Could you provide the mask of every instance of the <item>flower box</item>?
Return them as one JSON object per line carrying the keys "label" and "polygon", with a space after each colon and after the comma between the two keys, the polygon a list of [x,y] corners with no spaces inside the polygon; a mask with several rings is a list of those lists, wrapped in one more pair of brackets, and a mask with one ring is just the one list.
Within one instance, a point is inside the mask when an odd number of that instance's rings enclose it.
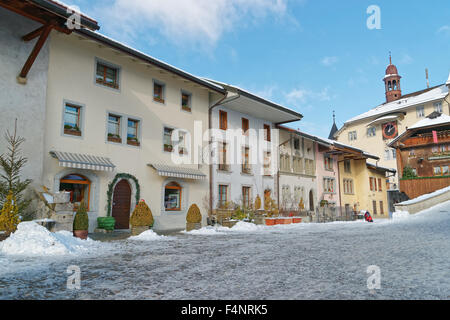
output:
{"label": "flower box", "polygon": [[128,139],[127,142],[128,145],[136,146],[140,146],[140,142],[136,140],[132,139]]}
{"label": "flower box", "polygon": [[266,218],[265,220],[265,224],[268,226],[272,226],[276,225],[276,223],[277,219],[270,218]]}
{"label": "flower box", "polygon": [[174,146],[165,144],[164,147],[164,151],[169,152],[173,152],[173,147]]}
{"label": "flower box", "polygon": [[154,101],[161,103],[165,103],[165,100],[159,97],[154,97]]}
{"label": "flower box", "polygon": [[191,108],[188,106],[183,105],[182,108],[182,110],[189,112],[191,112]]}
{"label": "flower box", "polygon": [[302,223],[302,218],[295,218],[294,216],[293,221],[294,224]]}
{"label": "flower box", "polygon": [[292,224],[293,223],[293,219],[291,218],[286,218],[282,219],[284,220],[284,222],[285,225]]}
{"label": "flower box", "polygon": [[116,136],[108,136],[108,141],[111,142],[118,143],[122,143],[122,139],[120,137]]}
{"label": "flower box", "polygon": [[283,225],[284,223],[284,218],[277,218],[275,224],[278,225]]}
{"label": "flower box", "polygon": [[76,136],[81,136],[81,132],[80,130],[72,129],[65,128],[64,130],[64,134]]}

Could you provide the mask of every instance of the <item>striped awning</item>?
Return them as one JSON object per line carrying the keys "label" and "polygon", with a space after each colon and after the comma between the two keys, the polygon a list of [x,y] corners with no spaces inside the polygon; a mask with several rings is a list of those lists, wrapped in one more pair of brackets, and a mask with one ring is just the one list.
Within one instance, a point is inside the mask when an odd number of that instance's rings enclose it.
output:
{"label": "striped awning", "polygon": [[185,179],[201,180],[206,179],[207,176],[202,172],[200,170],[194,169],[185,168],[169,166],[165,165],[157,164],[149,164],[149,166],[153,167],[157,172],[159,176],[167,177],[171,177]]}
{"label": "striped awning", "polygon": [[89,155],[64,152],[51,151],[50,153],[52,157],[58,159],[59,165],[63,167],[83,169],[97,171],[114,171],[115,165],[107,158]]}

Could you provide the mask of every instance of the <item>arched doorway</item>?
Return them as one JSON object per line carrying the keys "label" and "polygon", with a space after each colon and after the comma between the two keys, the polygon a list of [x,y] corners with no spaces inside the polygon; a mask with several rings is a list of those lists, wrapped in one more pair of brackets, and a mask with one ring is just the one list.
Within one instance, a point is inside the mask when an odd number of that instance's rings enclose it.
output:
{"label": "arched doorway", "polygon": [[310,211],[315,211],[314,199],[314,195],[313,190],[310,190],[309,195],[309,201]]}
{"label": "arched doorway", "polygon": [[130,214],[131,202],[131,189],[130,185],[127,180],[122,180],[118,182],[114,189],[113,197],[112,212],[112,217],[114,217],[116,221],[115,229],[122,230],[129,229]]}

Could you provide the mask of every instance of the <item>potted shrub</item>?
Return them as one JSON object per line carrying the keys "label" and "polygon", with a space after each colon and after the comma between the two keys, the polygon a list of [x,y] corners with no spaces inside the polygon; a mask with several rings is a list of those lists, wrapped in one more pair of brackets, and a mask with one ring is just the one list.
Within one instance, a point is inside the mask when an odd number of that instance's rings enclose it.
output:
{"label": "potted shrub", "polygon": [[143,199],[141,200],[133,212],[130,221],[131,227],[131,232],[133,236],[138,235],[150,229],[154,225],[154,220],[150,209]]}
{"label": "potted shrub", "polygon": [[86,240],[88,236],[89,223],[89,219],[87,211],[87,209],[84,203],[81,203],[76,213],[73,224],[73,235],[83,240]]}
{"label": "potted shrub", "polygon": [[168,152],[172,152],[173,150],[173,146],[168,144],[164,144],[164,151]]}
{"label": "potted shrub", "polygon": [[97,218],[98,227],[99,229],[103,229],[109,231],[113,231],[115,228],[116,221],[114,217],[101,217]]}
{"label": "potted shrub", "polygon": [[188,231],[188,232],[193,230],[200,229],[201,227],[202,216],[199,207],[195,204],[193,204],[189,209],[187,214],[186,221],[186,231]]}

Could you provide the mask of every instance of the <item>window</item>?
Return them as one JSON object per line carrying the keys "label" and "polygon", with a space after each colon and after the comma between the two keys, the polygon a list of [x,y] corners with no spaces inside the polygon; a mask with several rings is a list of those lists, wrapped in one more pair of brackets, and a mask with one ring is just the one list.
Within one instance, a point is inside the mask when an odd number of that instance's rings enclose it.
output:
{"label": "window", "polygon": [[350,132],[348,133],[348,137],[349,141],[356,141],[357,139],[357,132],[355,131]]}
{"label": "window", "polygon": [[249,158],[250,149],[248,147],[244,147],[243,150],[243,155],[242,172],[248,174],[252,173],[251,172],[251,168]]}
{"label": "window", "polygon": [[416,112],[417,118],[421,118],[425,117],[425,110],[424,106],[419,106],[416,108]]}
{"label": "window", "polygon": [[70,201],[74,206],[74,212],[78,209],[81,203],[84,203],[89,211],[90,199],[90,192],[91,182],[86,178],[80,175],[75,174],[71,174],[66,176],[60,180],[60,186],[59,191],[65,191],[70,193]]}
{"label": "window", "polygon": [[[281,154],[280,157],[280,167],[281,171],[288,172],[290,171],[290,158],[288,154]],[[295,161],[294,164],[295,166]]]}
{"label": "window", "polygon": [[228,186],[226,185],[219,185],[219,204],[218,202],[219,208],[226,208],[228,200],[227,201],[228,191]]}
{"label": "window", "polygon": [[249,120],[245,118],[242,118],[242,130],[244,135],[248,135],[249,125]]}
{"label": "window", "polygon": [[447,146],[445,145],[440,145],[439,147],[439,151],[442,153],[446,152],[447,148]]}
{"label": "window", "polygon": [[184,92],[182,92],[181,95],[181,102],[182,110],[190,112],[192,111],[191,101],[192,99],[192,95],[188,93]]}
{"label": "window", "polygon": [[227,163],[227,143],[219,143],[219,170],[222,171],[229,171],[229,167]]}
{"label": "window", "polygon": [[155,81],[154,80],[153,86],[154,84],[153,97],[154,101],[161,103],[165,103],[165,85],[159,82]]}
{"label": "window", "polygon": [[442,106],[442,102],[438,102],[433,104],[434,108],[435,111],[441,113],[443,112]]}
{"label": "window", "polygon": [[380,214],[383,215],[384,215],[384,205],[383,201],[380,201]]}
{"label": "window", "polygon": [[409,156],[411,157],[415,157],[416,153],[415,155],[415,149],[410,149],[409,152]]}
{"label": "window", "polygon": [[122,143],[121,134],[121,118],[122,117],[111,114],[109,114],[108,117],[108,141],[118,143]]}
{"label": "window", "polygon": [[370,177],[369,180],[370,187],[370,191],[377,191],[377,182],[376,178]]}
{"label": "window", "polygon": [[344,160],[344,171],[347,173],[351,173],[351,160],[347,159],[348,160]]}
{"label": "window", "polygon": [[66,103],[64,109],[64,134],[66,134],[76,136],[81,136],[81,128],[80,130],[81,124],[81,107],[72,104]]}
{"label": "window", "polygon": [[380,177],[378,180],[378,191],[381,192],[382,192],[382,180]]}
{"label": "window", "polygon": [[299,157],[294,157],[293,162],[293,169],[295,173],[303,173],[303,159]]}
{"label": "window", "polygon": [[351,179],[344,179],[344,193],[347,194],[354,194],[353,184],[353,180]]}
{"label": "window", "polygon": [[186,144],[186,135],[188,135],[184,132],[178,131],[178,141],[177,145],[178,147],[178,151],[180,155],[186,155],[188,154],[188,150]]}
{"label": "window", "polygon": [[329,171],[333,171],[333,160],[330,155],[325,155],[324,157],[325,169]]}
{"label": "window", "polygon": [[413,172],[415,176],[419,176],[417,174],[417,169],[416,168],[412,168],[412,172]]}
{"label": "window", "polygon": [[391,158],[391,154],[390,150],[385,150],[385,152],[384,156],[385,160],[390,160]]}
{"label": "window", "polygon": [[367,129],[367,135],[368,137],[372,137],[376,136],[376,127],[370,127],[368,128]]}
{"label": "window", "polygon": [[245,208],[250,208],[252,207],[251,194],[251,188],[249,187],[243,187],[242,190],[243,204]]}
{"label": "window", "polygon": [[324,178],[324,192],[329,193],[334,193],[335,188],[334,183],[335,185],[335,179],[333,178]]}
{"label": "window", "polygon": [[392,149],[392,158],[395,159],[396,159],[397,155],[396,149]]}
{"label": "window", "polygon": [[294,138],[294,149],[296,150],[300,150],[300,139],[296,138]]}
{"label": "window", "polygon": [[434,145],[432,148],[432,152],[434,153],[438,153],[439,149],[438,146]]}
{"label": "window", "polygon": [[222,130],[227,130],[227,112],[223,111],[219,111],[219,128]]}
{"label": "window", "polygon": [[377,202],[375,201],[373,201],[373,214],[376,215],[377,215]]}
{"label": "window", "polygon": [[164,136],[163,140],[164,146],[164,151],[169,152],[173,152],[173,148],[172,137],[173,130],[174,129],[165,127],[164,130]]}
{"label": "window", "polygon": [[449,166],[447,165],[443,165],[445,166],[440,166],[434,167],[434,175],[437,176],[448,176],[450,174],[449,170]]}
{"label": "window", "polygon": [[96,83],[109,87],[116,89],[119,89],[119,82],[118,80],[119,68],[113,67],[101,62],[97,62],[96,77]]}
{"label": "window", "polygon": [[138,138],[139,122],[138,120],[128,119],[127,138],[127,144],[137,146],[141,145]]}
{"label": "window", "polygon": [[264,135],[265,141],[266,141],[270,142],[271,140],[271,129],[270,125],[264,125]]}
{"label": "window", "polygon": [[168,184],[167,184],[165,188],[165,194],[164,199],[165,207],[166,211],[181,211],[181,204],[182,190],[181,186],[177,183],[176,182],[172,182]]}
{"label": "window", "polygon": [[269,176],[272,175],[271,158],[271,153],[269,152],[265,152],[264,155],[264,165],[263,163],[264,174],[265,176]]}
{"label": "window", "polygon": [[305,171],[307,175],[315,176],[315,166],[314,161],[309,159],[305,159]]}

